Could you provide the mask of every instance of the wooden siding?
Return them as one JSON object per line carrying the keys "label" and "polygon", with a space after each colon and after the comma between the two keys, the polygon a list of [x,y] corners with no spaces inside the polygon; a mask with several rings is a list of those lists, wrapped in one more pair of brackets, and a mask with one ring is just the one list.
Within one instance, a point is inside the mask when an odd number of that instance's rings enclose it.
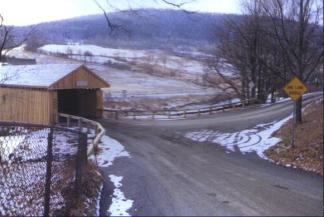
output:
{"label": "wooden siding", "polygon": [[61,79],[57,82],[50,86],[50,89],[54,90],[65,89],[90,89],[105,88],[109,87],[109,84],[84,66],[80,67]]}
{"label": "wooden siding", "polygon": [[99,89],[96,91],[96,95],[97,101],[96,99],[97,112],[96,116],[97,118],[101,118],[102,116],[102,109],[104,108],[103,97],[103,91]]}
{"label": "wooden siding", "polygon": [[53,107],[51,100],[51,95],[54,93],[44,90],[24,89],[8,88],[0,88],[0,120],[5,121],[13,121],[29,123],[43,124],[47,124],[51,123],[51,116],[54,116],[51,114]]}
{"label": "wooden siding", "polygon": [[58,121],[58,115],[57,117],[58,113],[58,95],[56,91],[51,91],[49,96],[50,112],[50,123],[57,123]]}

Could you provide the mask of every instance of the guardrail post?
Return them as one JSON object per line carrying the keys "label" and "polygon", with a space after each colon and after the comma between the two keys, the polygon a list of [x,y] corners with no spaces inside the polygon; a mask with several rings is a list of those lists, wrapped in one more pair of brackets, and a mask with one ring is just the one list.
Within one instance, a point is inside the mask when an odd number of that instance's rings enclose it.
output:
{"label": "guardrail post", "polygon": [[171,117],[171,112],[172,111],[168,110],[168,119],[172,118]]}
{"label": "guardrail post", "polygon": [[152,118],[154,121],[155,117],[155,112],[153,110],[152,114]]}
{"label": "guardrail post", "polygon": [[67,127],[70,127],[70,116],[67,116]]}
{"label": "guardrail post", "polygon": [[95,127],[95,135],[97,135],[99,131],[99,129],[97,125]]}
{"label": "guardrail post", "polygon": [[53,118],[54,120],[53,119],[54,123],[59,123],[59,114],[57,113],[55,113]]}
{"label": "guardrail post", "polygon": [[201,110],[199,108],[198,112],[198,116],[201,116]]}
{"label": "guardrail post", "polygon": [[82,123],[81,119],[78,119],[78,128],[80,128],[81,130]]}

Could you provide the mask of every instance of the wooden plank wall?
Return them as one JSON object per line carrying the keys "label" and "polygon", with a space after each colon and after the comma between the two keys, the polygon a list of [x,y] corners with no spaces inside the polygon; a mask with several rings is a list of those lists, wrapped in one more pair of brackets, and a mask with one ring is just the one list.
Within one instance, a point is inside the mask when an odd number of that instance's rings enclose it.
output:
{"label": "wooden plank wall", "polygon": [[97,97],[96,102],[97,111],[96,116],[97,118],[101,118],[102,116],[102,109],[104,108],[103,97],[103,91],[101,89],[97,89],[99,90],[96,90],[96,99]]}
{"label": "wooden plank wall", "polygon": [[10,88],[0,88],[0,120],[5,121],[13,121],[29,123],[42,124],[47,124],[51,123],[51,115],[52,109],[51,96],[51,92],[46,90]]}
{"label": "wooden plank wall", "polygon": [[[79,68],[68,75],[57,82],[50,86],[51,89],[91,89],[103,88],[110,87],[100,79],[94,75],[85,68],[81,67]],[[85,82],[88,84],[85,86],[77,86],[77,81]]]}

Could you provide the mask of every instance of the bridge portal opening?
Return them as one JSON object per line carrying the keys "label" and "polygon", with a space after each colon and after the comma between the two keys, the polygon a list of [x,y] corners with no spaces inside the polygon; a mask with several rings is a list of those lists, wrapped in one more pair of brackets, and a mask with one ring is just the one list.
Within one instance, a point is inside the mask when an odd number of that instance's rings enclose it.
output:
{"label": "bridge portal opening", "polygon": [[58,100],[58,112],[61,113],[69,114],[88,118],[96,118],[97,110],[97,102],[96,89],[69,89],[65,90],[58,90],[57,94]]}

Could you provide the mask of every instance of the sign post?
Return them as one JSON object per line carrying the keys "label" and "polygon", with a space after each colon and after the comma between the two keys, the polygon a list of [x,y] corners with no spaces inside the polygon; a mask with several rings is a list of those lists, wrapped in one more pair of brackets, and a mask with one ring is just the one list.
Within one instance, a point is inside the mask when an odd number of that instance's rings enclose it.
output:
{"label": "sign post", "polygon": [[297,117],[296,118],[297,108],[297,102],[304,93],[308,90],[306,86],[296,77],[294,77],[284,88],[285,93],[294,101],[293,114],[292,134],[291,143],[292,147],[294,147],[295,141],[295,133]]}

